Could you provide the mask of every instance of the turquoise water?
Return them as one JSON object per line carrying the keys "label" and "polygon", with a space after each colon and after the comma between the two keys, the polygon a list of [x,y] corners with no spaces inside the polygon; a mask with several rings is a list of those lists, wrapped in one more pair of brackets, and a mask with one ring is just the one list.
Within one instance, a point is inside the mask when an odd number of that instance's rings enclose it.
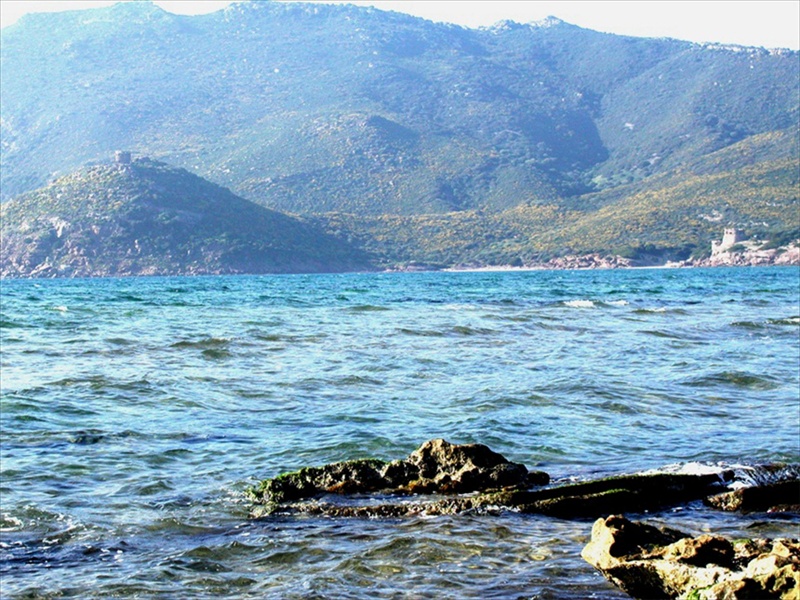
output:
{"label": "turquoise water", "polygon": [[[362,457],[401,458],[430,438],[480,443],[559,480],[638,471],[693,462],[734,464],[800,460],[800,269],[777,268],[380,274],[2,281],[2,357],[0,573],[3,597],[516,598],[624,597],[578,557],[592,523],[514,514],[403,519],[250,518],[243,491],[255,481],[303,466]],[[798,521],[760,515],[750,521],[696,507],[646,517],[693,531],[797,535]]]}

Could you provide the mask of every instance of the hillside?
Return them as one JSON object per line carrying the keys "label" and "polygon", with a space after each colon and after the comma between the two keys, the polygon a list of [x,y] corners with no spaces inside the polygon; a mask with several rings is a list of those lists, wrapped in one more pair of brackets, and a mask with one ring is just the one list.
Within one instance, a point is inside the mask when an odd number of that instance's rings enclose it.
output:
{"label": "hillside", "polygon": [[473,30],[365,7],[248,1],[208,15],[191,17],[169,14],[149,2],[129,2],[107,8],[27,16],[3,30],[0,51],[0,189],[4,201],[40,187],[55,178],[101,160],[120,147],[181,167],[268,209],[304,216],[332,233],[342,232],[386,266],[413,260],[432,263],[522,261],[574,252],[686,254],[701,251],[730,224],[762,236],[781,236],[799,228],[797,170],[800,115],[800,52],[701,45],[676,40],[635,38],[593,32],[553,18],[534,24],[500,23],[490,28]]}
{"label": "hillside", "polygon": [[0,276],[99,276],[122,275],[309,272],[369,269],[370,265],[364,254],[302,221],[258,206],[188,172],[146,159],[140,159],[128,164],[108,164],[92,166],[63,177],[43,188],[3,204],[0,210],[2,252],[0,256]]}
{"label": "hillside", "polygon": [[[800,239],[800,168],[794,157],[761,162],[751,159],[764,147],[779,142],[774,138],[787,137],[797,140],[796,132],[789,131],[737,144],[684,169],[664,174],[652,188],[631,184],[622,189],[590,195],[578,206],[522,205],[493,214],[470,211],[431,215],[365,217],[338,213],[318,216],[319,224],[337,235],[346,236],[385,265],[417,263],[435,266],[470,265],[537,265],[567,254],[614,254],[648,264],[706,256],[710,250],[710,241],[720,238],[725,227],[734,222],[747,239],[770,240],[782,245]],[[731,164],[732,171],[719,171],[719,163]]]}

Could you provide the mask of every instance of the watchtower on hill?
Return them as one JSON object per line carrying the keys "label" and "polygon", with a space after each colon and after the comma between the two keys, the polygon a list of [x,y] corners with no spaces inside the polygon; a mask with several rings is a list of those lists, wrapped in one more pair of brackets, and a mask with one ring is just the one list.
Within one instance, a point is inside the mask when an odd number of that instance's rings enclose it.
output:
{"label": "watchtower on hill", "polygon": [[738,243],[744,242],[744,234],[740,230],[733,228],[726,228],[723,233],[723,237],[721,241],[712,240],[711,247],[712,255],[725,252]]}
{"label": "watchtower on hill", "polygon": [[127,151],[117,150],[114,155],[115,163],[119,165],[127,165],[131,164],[131,152]]}

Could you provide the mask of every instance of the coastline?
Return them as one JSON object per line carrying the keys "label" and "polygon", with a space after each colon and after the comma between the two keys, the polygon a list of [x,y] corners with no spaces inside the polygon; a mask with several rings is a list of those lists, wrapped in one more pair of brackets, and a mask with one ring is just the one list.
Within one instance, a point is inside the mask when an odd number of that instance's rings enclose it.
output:
{"label": "coastline", "polygon": [[608,269],[659,269],[764,266],[800,266],[800,241],[792,245],[768,250],[749,250],[737,253],[731,252],[721,252],[706,258],[658,262],[651,260],[639,260],[629,259],[616,255],[602,255],[595,253],[583,255],[571,255],[555,258],[543,263],[534,263],[519,266],[507,265],[458,265],[441,269],[447,272],[496,272],[546,270],[585,270]]}
{"label": "coastline", "polygon": [[746,250],[742,252],[721,252],[705,258],[676,261],[661,261],[654,257],[643,259],[631,259],[615,255],[603,255],[595,253],[557,257],[544,262],[536,262],[519,265],[499,265],[468,263],[446,266],[414,261],[407,264],[369,270],[344,270],[298,271],[276,270],[272,272],[238,271],[195,268],[185,271],[162,271],[155,269],[117,271],[83,269],[76,271],[36,268],[27,273],[6,269],[0,270],[0,280],[25,279],[54,279],[163,276],[206,276],[229,275],[381,272],[386,273],[421,272],[511,272],[627,269],[636,270],[768,266],[800,266],[800,240],[791,245],[767,250]]}

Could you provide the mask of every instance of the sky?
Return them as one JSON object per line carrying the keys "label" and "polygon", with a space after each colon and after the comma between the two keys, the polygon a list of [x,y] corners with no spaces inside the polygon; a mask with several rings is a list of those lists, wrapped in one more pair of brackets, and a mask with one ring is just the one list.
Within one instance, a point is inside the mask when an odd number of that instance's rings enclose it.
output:
{"label": "sky", "polygon": [[[448,22],[470,27],[489,26],[499,21],[510,20],[525,23],[540,20],[551,15],[579,26],[604,32],[643,37],[669,37],[688,41],[782,48],[800,49],[800,0],[508,0],[389,0],[383,1],[352,1],[348,3],[407,13],[435,21]],[[89,0],[78,1],[66,0],[0,0],[0,21],[3,27],[10,25],[26,12],[71,10],[111,5],[113,1]],[[231,2],[212,0],[157,0],[156,4],[171,12],[183,14],[207,13],[223,8]],[[344,3],[337,1],[329,1],[325,3]]]}

